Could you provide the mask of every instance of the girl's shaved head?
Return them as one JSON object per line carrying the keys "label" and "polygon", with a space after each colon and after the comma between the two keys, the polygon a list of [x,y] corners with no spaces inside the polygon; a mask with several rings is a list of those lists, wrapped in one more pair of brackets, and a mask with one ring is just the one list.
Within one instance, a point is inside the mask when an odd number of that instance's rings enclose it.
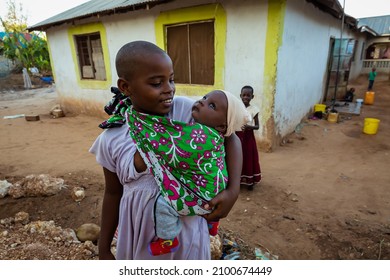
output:
{"label": "girl's shaved head", "polygon": [[120,78],[127,79],[131,79],[132,75],[137,71],[137,66],[141,63],[143,59],[153,54],[157,54],[167,56],[166,52],[154,44],[146,41],[134,41],[128,43],[121,47],[116,56],[116,62],[115,60],[116,66],[117,74]]}

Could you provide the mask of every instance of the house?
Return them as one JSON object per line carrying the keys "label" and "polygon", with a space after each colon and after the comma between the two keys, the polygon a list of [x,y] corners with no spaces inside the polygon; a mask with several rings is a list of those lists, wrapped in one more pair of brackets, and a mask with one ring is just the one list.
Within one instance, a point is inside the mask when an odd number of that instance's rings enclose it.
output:
{"label": "house", "polygon": [[362,69],[361,73],[367,73],[371,71],[372,67],[376,67],[378,74],[385,74],[382,76],[390,77],[390,15],[382,16],[363,18],[358,19],[358,26],[359,30],[368,32],[368,36],[364,50],[362,53],[363,61]]}
{"label": "house", "polygon": [[112,96],[109,88],[116,85],[115,56],[121,46],[132,40],[147,40],[155,43],[168,52],[174,63],[177,94],[198,97],[213,89],[223,88],[238,96],[243,85],[251,85],[255,91],[254,103],[261,108],[259,129],[256,135],[260,149],[270,150],[284,137],[290,133],[312,109],[314,104],[331,99],[334,91],[340,95],[340,89],[345,90],[349,78],[357,77],[360,73],[353,70],[361,52],[367,35],[358,31],[356,18],[345,15],[337,0],[217,0],[112,0],[92,0],[30,27],[29,31],[38,30],[46,32],[51,54],[52,67],[61,104],[69,110],[87,113],[102,113],[102,107]]}

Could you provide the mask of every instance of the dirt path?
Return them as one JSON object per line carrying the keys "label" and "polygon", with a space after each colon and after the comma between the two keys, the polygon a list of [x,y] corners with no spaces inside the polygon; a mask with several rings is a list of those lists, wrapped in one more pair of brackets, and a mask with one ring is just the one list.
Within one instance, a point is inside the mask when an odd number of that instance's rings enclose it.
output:
{"label": "dirt path", "polygon": [[[298,127],[297,132],[291,135],[272,153],[260,153],[263,180],[252,192],[242,189],[240,196],[229,217],[222,221],[223,232],[234,234],[236,239],[249,245],[251,251],[256,247],[269,251],[281,259],[390,259],[390,194],[389,189],[390,145],[388,141],[390,134],[390,82],[381,80],[375,84],[375,101],[373,105],[364,105],[360,116],[342,117],[340,123],[333,124],[323,120],[309,120]],[[56,103],[55,88],[48,88],[10,93],[0,93],[0,153],[0,180],[6,179],[12,182],[27,175],[44,173],[63,178],[69,187],[55,196],[47,197],[13,199],[9,197],[0,199],[0,219],[13,216],[20,211],[29,212],[31,220],[53,220],[62,227],[76,228],[84,223],[99,223],[101,202],[104,189],[102,171],[87,150],[101,130],[96,126],[102,119],[79,115],[53,119],[48,113]],[[365,117],[375,117],[381,120],[378,132],[375,136],[362,133],[363,121]],[[71,186],[84,186],[87,197],[81,203],[75,203],[68,194]],[[6,119],[2,117],[18,114],[40,114],[40,122],[26,122],[24,118]],[[366,84],[365,79],[352,84],[356,87],[357,98],[363,98]]]}

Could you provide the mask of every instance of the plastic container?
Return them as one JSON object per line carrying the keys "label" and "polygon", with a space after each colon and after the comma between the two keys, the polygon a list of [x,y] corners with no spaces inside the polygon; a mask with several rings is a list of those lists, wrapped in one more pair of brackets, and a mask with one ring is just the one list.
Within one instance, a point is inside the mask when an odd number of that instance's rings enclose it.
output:
{"label": "plastic container", "polygon": [[361,106],[363,103],[363,99],[356,99],[357,106],[360,107],[361,107]]}
{"label": "plastic container", "polygon": [[379,127],[380,120],[375,118],[365,118],[364,121],[363,133],[372,135],[377,133],[377,131]]}
{"label": "plastic container", "polygon": [[372,105],[374,102],[375,92],[367,91],[365,94],[364,100],[364,104],[368,105]]}
{"label": "plastic container", "polygon": [[338,112],[330,112],[328,115],[328,119],[327,117],[328,122],[333,123],[337,123],[338,119],[339,112],[338,114]]}
{"label": "plastic container", "polygon": [[318,112],[319,111],[323,113],[325,113],[326,107],[326,105],[322,104],[315,104],[314,108],[314,112]]}

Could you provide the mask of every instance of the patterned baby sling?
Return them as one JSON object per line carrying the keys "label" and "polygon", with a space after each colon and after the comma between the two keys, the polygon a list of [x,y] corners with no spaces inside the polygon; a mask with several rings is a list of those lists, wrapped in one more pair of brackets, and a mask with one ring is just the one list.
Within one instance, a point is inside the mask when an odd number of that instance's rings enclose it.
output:
{"label": "patterned baby sling", "polygon": [[114,98],[105,106],[105,110],[111,117],[98,126],[102,128],[118,127],[126,123],[129,127],[129,133],[145,163],[155,179],[165,200],[181,215],[186,216],[206,214],[212,212],[204,208],[207,203],[219,193],[226,188],[228,179],[225,160],[224,136],[216,130],[198,123],[188,123],[172,120],[166,117],[151,115],[140,113],[133,109],[130,100],[113,87],[111,91],[115,94]]}
{"label": "patterned baby sling", "polygon": [[147,166],[150,170],[160,188],[160,192],[166,201],[181,215],[189,216],[194,215],[202,215],[211,212],[203,207],[220,192],[226,188],[228,178],[227,173],[225,159],[224,136],[216,130],[198,123],[185,123],[164,117],[139,113],[131,105],[126,112],[127,122],[130,128],[129,132]]}

